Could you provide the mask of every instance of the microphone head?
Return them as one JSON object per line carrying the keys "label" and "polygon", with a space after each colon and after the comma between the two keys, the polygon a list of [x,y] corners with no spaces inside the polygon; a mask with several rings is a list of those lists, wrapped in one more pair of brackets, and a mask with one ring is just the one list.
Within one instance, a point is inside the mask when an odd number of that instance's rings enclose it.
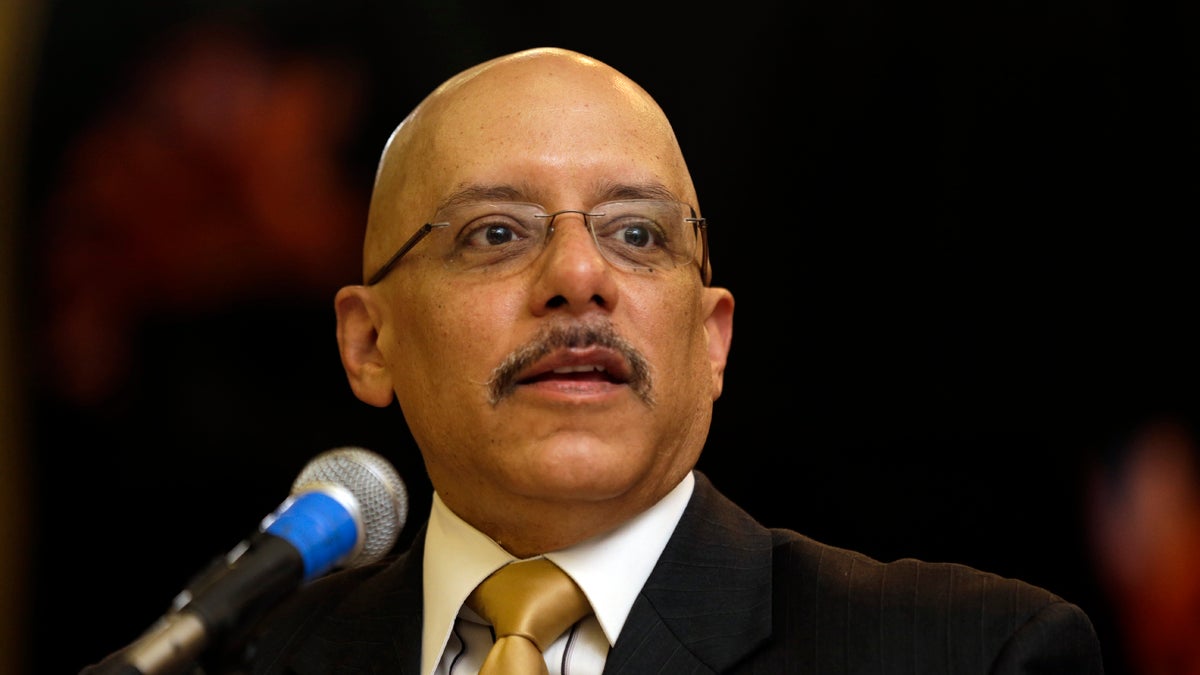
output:
{"label": "microphone head", "polygon": [[405,525],[408,509],[408,497],[405,484],[393,466],[380,455],[360,447],[342,447],[319,454],[308,463],[294,481],[291,492],[292,496],[314,491],[327,491],[332,487],[338,493],[349,492],[355,504],[347,506],[361,518],[361,544],[349,558],[341,563],[341,567],[356,567],[377,561],[391,550]]}

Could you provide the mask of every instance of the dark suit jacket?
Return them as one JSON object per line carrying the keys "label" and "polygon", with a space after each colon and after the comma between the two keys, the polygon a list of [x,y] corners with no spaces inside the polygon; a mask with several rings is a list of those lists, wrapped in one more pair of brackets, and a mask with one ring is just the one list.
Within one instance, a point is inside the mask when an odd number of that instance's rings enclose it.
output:
{"label": "dark suit jacket", "polygon": [[[960,565],[904,559],[885,564],[855,552],[824,545],[792,531],[764,528],[698,474],[694,495],[633,608],[608,658],[605,673],[758,673],[770,675],[813,673],[937,674],[942,673],[1102,673],[1100,649],[1092,624],[1080,608],[1041,588]],[[255,641],[254,673],[418,673],[422,618],[423,530],[409,551],[391,560],[326,576],[299,592],[263,623],[263,635]]]}

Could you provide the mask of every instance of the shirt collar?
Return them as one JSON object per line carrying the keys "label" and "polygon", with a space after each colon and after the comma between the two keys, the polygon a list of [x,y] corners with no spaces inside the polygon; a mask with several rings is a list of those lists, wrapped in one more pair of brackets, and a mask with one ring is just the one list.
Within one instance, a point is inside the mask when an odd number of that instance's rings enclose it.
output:
{"label": "shirt collar", "polygon": [[[689,500],[694,486],[694,476],[689,472],[677,486],[655,505],[611,531],[567,548],[548,553],[544,556],[566,571],[586,594],[610,646],[614,643],[640,591],[662,552]],[[424,619],[422,637],[421,674],[431,674],[439,661],[463,602],[478,584],[495,570],[516,559],[493,540],[461,519],[446,506],[435,491],[427,530],[423,569]]]}

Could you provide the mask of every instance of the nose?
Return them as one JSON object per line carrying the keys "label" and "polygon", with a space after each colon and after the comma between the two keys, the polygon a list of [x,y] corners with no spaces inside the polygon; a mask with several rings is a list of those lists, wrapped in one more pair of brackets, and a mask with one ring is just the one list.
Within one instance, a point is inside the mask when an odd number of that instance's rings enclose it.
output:
{"label": "nose", "polygon": [[540,315],[555,311],[564,311],[581,314],[598,309],[612,311],[619,296],[613,267],[604,259],[582,212],[566,211],[557,214],[554,218],[541,256],[532,298],[534,314]]}

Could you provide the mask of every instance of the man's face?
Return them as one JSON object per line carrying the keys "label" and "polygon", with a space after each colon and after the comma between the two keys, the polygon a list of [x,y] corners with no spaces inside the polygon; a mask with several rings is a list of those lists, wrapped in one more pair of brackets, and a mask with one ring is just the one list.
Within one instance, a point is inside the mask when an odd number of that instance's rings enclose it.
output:
{"label": "man's face", "polygon": [[[448,267],[433,237],[454,236],[453,227],[432,234],[409,253],[384,281],[371,288],[381,353],[395,393],[440,497],[454,510],[485,531],[488,511],[502,505],[605,503],[637,513],[675,485],[696,462],[708,430],[713,400],[719,395],[730,330],[732,300],[727,291],[703,287],[696,263],[652,273],[622,270],[605,261],[578,214],[559,215],[555,233],[538,256],[519,271],[498,276]],[[405,188],[372,203],[372,228],[386,234],[367,264],[376,266],[450,197],[465,190],[500,190],[552,212],[567,209],[587,211],[616,192],[664,191],[694,206],[696,197],[676,144],[655,107],[602,69],[534,70],[521,65],[472,80],[419,121],[420,150],[403,158],[395,174],[381,174],[380,191],[392,180]]]}

